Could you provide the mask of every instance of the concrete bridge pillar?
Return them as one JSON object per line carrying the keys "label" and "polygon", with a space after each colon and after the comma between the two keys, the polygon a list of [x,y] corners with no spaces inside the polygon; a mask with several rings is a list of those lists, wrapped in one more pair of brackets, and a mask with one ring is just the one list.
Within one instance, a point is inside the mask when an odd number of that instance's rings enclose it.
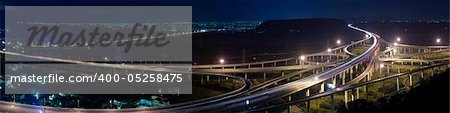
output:
{"label": "concrete bridge pillar", "polygon": [[[291,105],[289,105],[288,108],[288,113],[291,113]],[[290,103],[291,99],[291,95],[289,95],[288,100]]]}
{"label": "concrete bridge pillar", "polygon": [[246,72],[244,76],[245,76],[245,79],[247,79],[248,74]]}
{"label": "concrete bridge pillar", "polygon": [[387,72],[388,76],[390,72],[390,66],[388,65],[386,66]]}
{"label": "concrete bridge pillar", "polygon": [[413,81],[412,74],[409,74],[409,85],[412,86],[413,86]]}
{"label": "concrete bridge pillar", "polygon": [[325,88],[324,82],[322,82],[320,86],[320,92],[319,90],[320,93],[324,92]]}
{"label": "concrete bridge pillar", "polygon": [[424,78],[424,74],[422,70],[420,73],[421,75],[422,80]]}
{"label": "concrete bridge pillar", "polygon": [[359,87],[357,87],[356,90],[356,98],[359,99],[360,95]]}
{"label": "concrete bridge pillar", "polygon": [[310,95],[310,89],[308,88],[306,92],[306,97],[309,97]]}
{"label": "concrete bridge pillar", "polygon": [[210,78],[209,80],[209,75],[207,75],[207,82],[209,82]]}
{"label": "concrete bridge pillar", "polygon": [[355,101],[354,100],[353,90],[351,96],[351,101]]}
{"label": "concrete bridge pillar", "polygon": [[334,94],[331,94],[331,113],[334,113],[334,105],[335,107],[334,102]]}
{"label": "concrete bridge pillar", "polygon": [[398,92],[400,90],[399,81],[399,77],[396,77],[396,86]]}
{"label": "concrete bridge pillar", "polygon": [[348,108],[348,103],[347,105],[348,101],[348,91],[344,91],[344,99],[345,107]]}
{"label": "concrete bridge pillar", "polygon": [[353,78],[353,67],[351,67],[349,71],[349,76],[351,81]]}
{"label": "concrete bridge pillar", "polygon": [[434,68],[431,68],[431,76],[435,75],[434,74]]}
{"label": "concrete bridge pillar", "polygon": [[345,81],[346,77],[345,74],[346,73],[342,74],[342,84],[345,84],[346,80]]}
{"label": "concrete bridge pillar", "polygon": [[[310,101],[309,99],[306,103],[307,111],[307,113],[311,113],[310,105]],[[310,91],[308,88],[306,92],[306,97],[309,97],[310,95]]]}
{"label": "concrete bridge pillar", "polygon": [[332,83],[335,87],[336,85],[336,76],[333,76],[332,79]]}
{"label": "concrete bridge pillar", "polygon": [[355,64],[355,68],[357,71],[360,64],[359,62],[356,66]]}
{"label": "concrete bridge pillar", "polygon": [[201,84],[204,84],[203,76],[201,74],[200,78],[201,76]]}
{"label": "concrete bridge pillar", "polygon": [[266,73],[263,73],[263,80],[266,81]]}

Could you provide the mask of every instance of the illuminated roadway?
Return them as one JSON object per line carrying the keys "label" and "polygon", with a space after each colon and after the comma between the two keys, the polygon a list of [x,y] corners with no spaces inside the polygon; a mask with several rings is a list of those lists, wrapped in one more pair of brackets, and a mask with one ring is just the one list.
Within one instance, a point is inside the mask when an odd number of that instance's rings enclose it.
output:
{"label": "illuminated roadway", "polygon": [[[349,52],[348,48],[355,43],[345,46],[344,52],[355,57],[335,62],[322,64],[317,66],[311,65],[302,65],[306,67],[299,68],[294,66],[290,67],[286,66],[262,67],[258,70],[250,70],[254,68],[249,68],[245,71],[252,72],[259,72],[271,69],[281,68],[279,70],[287,70],[292,69],[301,71],[296,71],[285,76],[278,77],[268,81],[259,86],[251,88],[245,91],[240,91],[243,89],[221,96],[202,99],[195,101],[171,105],[166,107],[154,108],[138,108],[116,109],[92,109],[70,108],[55,108],[53,107],[18,104],[10,102],[0,102],[0,111],[19,112],[34,112],[38,113],[43,111],[48,112],[150,112],[189,112],[212,111],[217,111],[240,108],[245,108],[262,103],[269,102],[286,96],[305,89],[320,83],[337,75],[341,72],[363,61],[376,54],[376,52],[380,47],[382,41],[378,35],[369,32],[349,25],[349,27],[369,35],[367,39],[361,41],[366,41],[372,39],[373,41],[372,45],[363,53],[357,56]],[[319,74],[311,75],[307,77],[258,92],[256,91],[272,84],[307,71],[332,64],[337,67],[335,67]],[[328,91],[312,96],[310,96],[305,99],[297,100],[298,101],[320,97],[356,87],[354,85],[358,82],[351,82],[360,80],[373,68],[368,68],[356,78],[348,83],[340,86],[336,90]],[[236,68],[235,65],[202,65],[200,66],[193,66],[193,68],[205,69],[205,71],[209,68],[225,68],[223,69],[213,69],[222,72],[229,66]],[[70,62],[80,64],[116,68],[116,65],[95,64],[96,63],[73,61],[67,61],[63,59],[56,59],[59,61]],[[154,71],[173,71],[165,68],[158,68],[158,69],[142,66],[126,66],[121,68],[147,69]],[[404,60],[406,59],[394,58],[382,58],[383,61],[395,61]],[[238,65],[239,66],[256,65],[260,64],[264,65],[265,64],[260,62],[258,63],[250,63]],[[425,48],[430,47],[426,46],[401,45],[401,46]],[[373,67],[373,62],[378,59],[372,58],[368,67]],[[28,57],[20,54],[4,52],[2,53]],[[43,57],[37,57],[38,59],[51,60],[56,60]],[[421,62],[421,60],[405,60],[410,61]],[[241,72],[244,70],[234,71],[227,71],[228,72]],[[205,74],[218,75],[222,74],[207,73]],[[437,47],[435,48],[446,48],[447,46]],[[213,73],[218,71],[209,71]],[[288,103],[296,102],[295,100]],[[286,59],[290,61],[294,59]],[[279,62],[286,60],[284,59]]]}

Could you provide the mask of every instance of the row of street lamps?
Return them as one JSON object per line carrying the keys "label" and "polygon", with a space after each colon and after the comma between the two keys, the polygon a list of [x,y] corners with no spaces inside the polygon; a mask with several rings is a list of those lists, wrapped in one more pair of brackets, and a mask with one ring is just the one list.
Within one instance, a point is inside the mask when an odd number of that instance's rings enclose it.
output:
{"label": "row of street lamps", "polygon": [[[441,39],[440,38],[436,38],[435,41],[436,43],[440,44],[441,43]],[[394,43],[395,46],[396,44],[397,43],[401,41],[401,38],[399,37],[396,38],[396,43]]]}
{"label": "row of street lamps", "polygon": [[[395,45],[393,46],[397,46],[401,40],[400,36],[399,38],[398,36],[396,39],[396,42],[392,43]],[[224,64],[225,62],[226,61],[222,58],[220,59],[219,60],[220,64]],[[440,38],[436,38],[436,43],[440,44],[441,43],[441,39]],[[336,44],[341,45],[341,43],[342,43],[340,39],[338,39],[337,41],[336,39]],[[301,55],[300,58],[300,60],[305,60],[306,58],[305,56]],[[328,47],[327,52],[332,52],[332,50],[333,49],[329,48]],[[367,38],[371,36],[367,35],[366,35]],[[396,51],[395,49],[394,51]]]}

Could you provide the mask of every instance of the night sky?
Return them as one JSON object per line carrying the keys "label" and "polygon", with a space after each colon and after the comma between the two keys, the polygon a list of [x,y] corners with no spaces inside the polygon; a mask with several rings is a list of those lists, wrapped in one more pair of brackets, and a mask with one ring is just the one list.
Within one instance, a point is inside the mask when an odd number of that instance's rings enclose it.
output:
{"label": "night sky", "polygon": [[193,6],[193,21],[226,21],[249,20],[291,19],[302,18],[337,18],[349,20],[428,20],[449,20],[449,0],[198,0],[194,1],[180,0],[3,0],[2,5],[78,5],[82,6],[89,5],[136,5],[165,6]]}

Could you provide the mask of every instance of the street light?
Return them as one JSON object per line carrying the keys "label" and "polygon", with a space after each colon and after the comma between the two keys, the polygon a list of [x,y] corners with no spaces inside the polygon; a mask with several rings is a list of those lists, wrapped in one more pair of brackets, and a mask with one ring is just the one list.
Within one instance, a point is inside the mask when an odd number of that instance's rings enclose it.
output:
{"label": "street light", "polygon": [[337,44],[341,44],[341,40],[337,40],[336,42]]}
{"label": "street light", "polygon": [[327,50],[327,52],[331,52],[332,51],[329,47]]}
{"label": "street light", "polygon": [[399,44],[396,42],[394,42],[394,46],[397,46]]}
{"label": "street light", "polygon": [[366,34],[365,37],[368,38],[371,36],[368,34]]}
{"label": "street light", "polygon": [[441,41],[440,37],[439,39],[438,37],[436,40],[437,43],[440,43]]}
{"label": "street light", "polygon": [[300,60],[305,60],[307,58],[303,55],[301,55],[300,58]]}
{"label": "street light", "polygon": [[396,39],[397,42],[400,42],[401,40],[400,36],[399,38],[398,36]]}
{"label": "street light", "polygon": [[219,60],[220,64],[224,64],[225,62],[225,60],[223,59],[221,59]]}

